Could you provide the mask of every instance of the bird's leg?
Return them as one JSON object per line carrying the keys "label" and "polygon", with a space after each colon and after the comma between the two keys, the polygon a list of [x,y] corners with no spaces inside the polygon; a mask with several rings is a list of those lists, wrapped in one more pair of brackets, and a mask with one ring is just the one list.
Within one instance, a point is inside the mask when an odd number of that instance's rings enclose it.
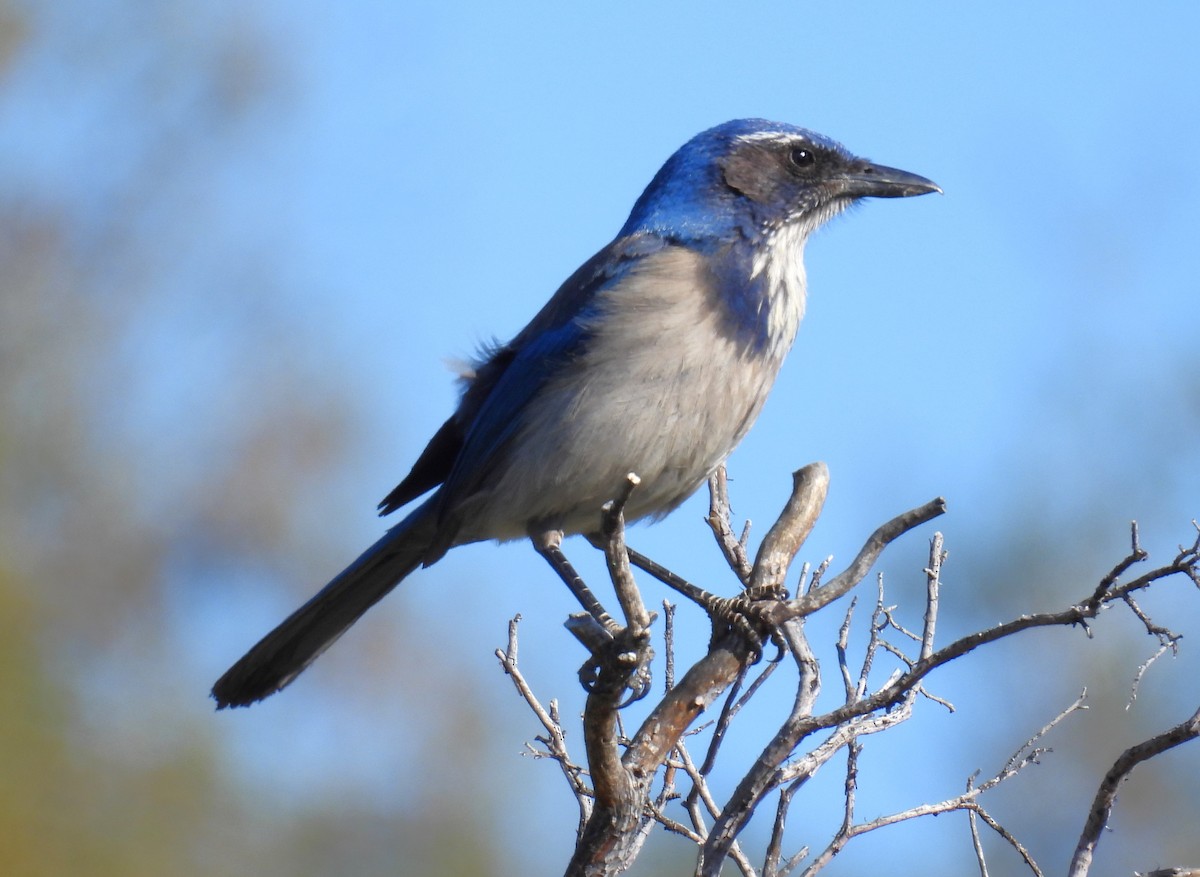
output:
{"label": "bird's leg", "polygon": [[588,614],[570,619],[566,627],[588,648],[591,656],[580,669],[579,676],[582,685],[590,694],[604,681],[603,670],[609,665],[623,668],[617,675],[621,680],[621,687],[630,689],[630,696],[617,706],[621,708],[645,696],[649,691],[649,675],[646,669],[650,656],[648,652],[648,633],[644,628],[636,633],[614,621],[587,586],[561,550],[562,532],[557,530],[532,532],[531,539],[535,548],[547,561],[579,601]]}
{"label": "bird's leg", "polygon": [[562,531],[558,530],[534,531],[529,535],[535,549],[550,565],[587,612],[607,631],[611,634],[619,630],[620,626],[613,620],[576,571],[561,549]]}
{"label": "bird's leg", "polygon": [[715,595],[689,582],[650,558],[631,548],[627,548],[629,559],[631,563],[696,603],[707,609],[711,602],[718,599]]}

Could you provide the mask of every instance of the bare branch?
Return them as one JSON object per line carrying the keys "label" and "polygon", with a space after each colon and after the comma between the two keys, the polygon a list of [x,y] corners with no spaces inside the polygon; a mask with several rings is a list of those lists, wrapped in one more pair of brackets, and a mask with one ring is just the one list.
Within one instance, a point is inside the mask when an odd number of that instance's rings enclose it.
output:
{"label": "bare branch", "polygon": [[1130,691],[1130,696],[1125,708],[1129,711],[1137,697],[1141,683],[1151,666],[1161,657],[1169,651],[1178,651],[1176,643],[1173,639],[1171,642],[1161,642],[1157,650],[1148,658],[1140,664],[1136,670]]}
{"label": "bare branch", "polygon": [[[1044,751],[1037,748],[1036,743],[1074,712],[1087,710],[1086,701],[1087,692],[1085,688],[1075,701],[1042,727],[1019,747],[1007,761],[998,776],[1004,778],[1009,775],[1014,774],[1027,764],[1036,760]],[[990,781],[992,785],[998,784],[999,780]],[[985,785],[985,789],[990,786]]]}
{"label": "bare branch", "polygon": [[1036,877],[1043,877],[1043,873],[1027,849],[1006,829],[992,817],[976,802],[971,802],[966,806],[982,820],[998,835],[1008,843],[1020,856]]}
{"label": "bare branch", "polygon": [[783,604],[773,620],[781,623],[786,618],[808,615],[844,595],[864,578],[887,545],[904,533],[944,513],[946,508],[944,499],[940,497],[922,506],[900,515],[878,528],[867,541],[849,568],[820,587],[812,586],[805,595]]}
{"label": "bare branch", "polygon": [[[876,710],[864,710],[834,722],[828,715],[813,718],[812,709],[820,684],[817,663],[805,636],[799,618],[784,623],[783,634],[800,670],[801,678],[792,712],[740,783],[711,832],[702,854],[702,866],[697,873],[718,874],[723,851],[739,833],[765,794],[782,784],[811,776],[842,747],[854,744],[860,735],[876,733],[910,718],[914,691],[907,689],[897,699],[888,703],[894,708],[880,715],[871,715]],[[795,759],[793,755],[801,740],[821,728],[834,728],[829,737],[805,756]],[[937,577],[931,575],[926,612],[927,635],[932,636],[937,610]],[[861,679],[864,685],[875,648],[882,643],[873,633]],[[940,542],[936,541],[931,548],[931,567],[940,568],[942,555]],[[852,710],[864,701],[848,697],[843,710]],[[877,615],[882,609],[883,595],[880,589]],[[780,767],[788,758],[794,758],[786,768]],[[847,691],[855,691],[848,683]],[[843,625],[844,635],[848,622]]]}
{"label": "bare branch", "polygon": [[784,862],[780,863],[783,836],[791,801],[796,792],[804,785],[804,778],[793,782],[782,789],[780,794],[773,826],[765,858],[764,877],[783,877],[791,872],[809,854],[809,848],[804,846]]}
{"label": "bare branch", "polygon": [[848,661],[849,634],[854,611],[857,604],[857,598],[852,598],[848,606],[839,631],[836,646],[839,668],[842,676],[846,702],[852,702],[859,694],[857,685],[850,672]]}
{"label": "bare branch", "polygon": [[1095,796],[1068,872],[1069,877],[1084,877],[1089,870],[1095,850],[1115,803],[1117,790],[1137,765],[1169,749],[1200,736],[1200,709],[1188,719],[1170,729],[1124,751],[1105,775]]}
{"label": "bare branch", "polygon": [[[980,795],[1014,776],[1023,768],[1035,762],[1028,759],[1012,768],[1007,764],[993,777],[978,787],[968,780],[966,791],[962,794],[936,803],[919,805],[900,812],[879,817],[864,823],[852,824],[844,823],[830,843],[810,864],[801,877],[813,877],[855,837],[886,827],[925,816],[934,816],[958,810],[964,810],[974,813],[998,834],[1014,847],[1034,873],[1041,877],[1041,872],[1027,850],[980,806],[977,800]],[[1071,712],[1074,707],[1069,707],[1062,715]]]}
{"label": "bare branch", "polygon": [[833,559],[832,554],[824,558],[812,572],[811,576],[807,576],[808,564],[804,565],[801,576],[801,582],[802,586],[806,577],[808,578],[807,587],[802,588],[800,593],[807,593],[816,589],[820,586],[824,576],[832,563]]}
{"label": "bare branch", "polygon": [[664,599],[662,603],[664,612],[664,639],[665,661],[664,683],[666,691],[670,691],[675,685],[674,623],[676,606]]}
{"label": "bare branch", "polygon": [[932,655],[940,588],[940,574],[942,564],[947,557],[943,549],[943,535],[939,532],[935,532],[930,545],[930,565],[926,568],[927,582],[927,594],[923,633],[921,641],[920,658],[925,659]]}
{"label": "bare branch", "polygon": [[812,708],[820,689],[819,667],[798,619],[784,623],[782,632],[799,670],[800,678],[792,710],[787,720],[739,784],[711,831],[703,849],[697,869],[697,875],[717,876],[728,850],[746,823],[761,798],[776,780],[777,769],[791,754],[802,735],[797,729],[803,727],[805,718],[811,716]]}
{"label": "bare branch", "polygon": [[1133,564],[1143,561],[1149,556],[1139,545],[1139,532],[1137,522],[1133,521],[1131,525],[1131,546],[1130,553],[1115,565],[1109,573],[1104,576],[1098,584],[1092,596],[1092,600],[1098,600],[1106,593]]}
{"label": "bare branch", "polygon": [[631,494],[640,483],[640,478],[631,471],[627,476],[622,492],[617,499],[604,505],[602,517],[602,532],[605,537],[604,551],[609,572],[631,636],[636,637],[650,625],[651,618],[645,607],[630,568],[630,562],[624,539],[625,527],[623,510]]}
{"label": "bare branch", "polygon": [[[968,809],[968,821],[972,844],[980,870],[981,877],[989,877],[989,873],[978,827],[978,815],[974,809]],[[968,792],[972,791],[974,776],[968,779],[967,788]]]}
{"label": "bare branch", "polygon": [[712,769],[720,747],[725,738],[726,731],[737,711],[736,704],[738,695],[750,665],[746,664],[740,668],[739,673],[727,691],[722,709],[715,724],[709,746],[700,773],[707,775]]}
{"label": "bare branch", "polygon": [[829,473],[824,463],[811,463],[793,474],[793,490],[783,511],[764,539],[755,559],[749,582],[749,588],[784,588],[787,572],[794,557],[814,526],[822,508],[828,491]]}
{"label": "bare branch", "polygon": [[[676,748],[685,772],[693,784],[693,788],[685,800],[685,806],[701,839],[701,844],[708,831],[704,811],[711,816],[717,816],[720,811],[719,807],[709,788],[706,777],[702,770],[696,766],[685,744],[681,741]],[[730,857],[746,877],[752,877],[755,873],[754,868],[736,841],[730,852]],[[702,803],[704,807],[703,812],[700,807]]]}
{"label": "bare branch", "polygon": [[734,535],[732,527],[732,512],[729,499],[726,467],[722,464],[709,479],[710,502],[708,515],[706,519],[727,562],[744,587],[749,584],[752,567],[746,548],[749,534],[750,522],[746,521],[740,538]]}
{"label": "bare branch", "polygon": [[[589,649],[584,735],[590,773],[569,761],[555,703],[542,709],[516,665],[516,618],[510,628],[509,649],[496,654],[546,731],[530,754],[557,760],[580,805],[582,831],[567,875],[613,874],[628,868],[655,824],[699,844],[696,875],[715,877],[729,858],[745,877],[757,874],[737,840],[760,804],[773,791],[779,795],[763,866],[766,877],[788,874],[808,858],[808,848],[788,857],[784,853],[786,818],[795,795],[819,769],[845,750],[847,754],[841,826],[802,873],[814,876],[856,836],[911,819],[954,811],[965,811],[981,875],[988,877],[980,826],[985,825],[1018,852],[1036,877],[1042,873],[1025,848],[983,808],[978,798],[1037,762],[1049,751],[1038,742],[1074,711],[1085,709],[1082,695],[1017,749],[994,776],[979,784],[972,776],[963,794],[855,824],[858,771],[863,738],[908,721],[920,696],[954,708],[923,689],[926,675],[980,647],[1036,627],[1083,626],[1109,605],[1123,602],[1159,642],[1159,650],[1137,670],[1133,694],[1151,663],[1178,643],[1179,634],[1157,624],[1138,604],[1139,592],[1168,577],[1183,573],[1200,588],[1200,534],[1168,564],[1127,579],[1134,566],[1147,558],[1134,523],[1130,550],[1082,600],[1059,611],[1025,615],[963,637],[940,649],[935,646],[945,550],[941,532],[931,537],[921,628],[908,631],[885,602],[881,574],[862,662],[852,671],[849,647],[856,603],[852,599],[837,635],[837,658],[843,690],[842,704],[820,715],[813,712],[821,685],[820,668],[805,632],[804,618],[851,591],[863,579],[891,540],[946,511],[941,498],[897,517],[877,529],[845,570],[822,585],[830,560],[800,576],[800,595],[788,600],[784,587],[790,565],[814,524],[828,489],[828,471],[820,463],[794,473],[792,495],[751,562],[746,551],[746,531],[735,538],[724,471],[712,476],[708,523],[742,588],[735,598],[718,597],[624,546],[623,506],[637,482],[632,476],[622,495],[606,507],[600,536],[591,540],[604,551],[627,625],[622,628],[585,601],[592,614],[572,621],[572,630]],[[676,679],[674,606],[666,602],[666,693],[630,738],[625,737],[620,714],[625,691],[649,691],[636,680],[651,657],[648,628],[654,617],[644,607],[630,568],[631,562],[704,607],[715,623],[708,653]],[[724,804],[717,802],[709,779],[733,719],[783,662],[769,662],[743,692],[766,636],[794,660],[798,676],[791,710]],[[1200,710],[1189,721],[1124,752],[1102,782],[1073,861],[1071,877],[1084,876],[1120,785],[1136,764],[1200,735]],[[711,726],[704,762],[697,767],[683,739]],[[872,683],[881,651],[894,656],[899,666],[886,681]],[[717,719],[692,730],[701,714],[724,697]],[[582,592],[586,589],[563,559],[559,572]],[[664,811],[678,799],[688,816],[681,821]],[[683,799],[675,786],[684,776],[692,783]],[[555,534],[547,534],[542,548],[554,555]],[[664,779],[656,795],[653,791],[660,768]]]}
{"label": "bare branch", "polygon": [[564,731],[558,716],[557,703],[552,700],[549,711],[543,707],[520,671],[518,665],[518,626],[521,618],[519,614],[510,620],[508,630],[508,645],[506,650],[497,649],[495,653],[503,670],[512,680],[518,692],[547,732],[546,736],[537,738],[546,746],[545,754],[532,750],[535,757],[550,757],[558,763],[577,801],[579,808],[579,829],[580,833],[591,812],[591,791],[584,782],[587,771],[572,761],[567,750]]}

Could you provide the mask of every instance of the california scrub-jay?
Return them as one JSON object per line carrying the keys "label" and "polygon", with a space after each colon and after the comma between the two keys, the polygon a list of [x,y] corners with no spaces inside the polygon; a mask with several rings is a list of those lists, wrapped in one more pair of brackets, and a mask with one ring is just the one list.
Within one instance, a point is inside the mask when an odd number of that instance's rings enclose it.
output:
{"label": "california scrub-jay", "polygon": [[533,538],[540,551],[566,534],[596,533],[603,504],[619,493],[628,472],[642,479],[624,509],[628,520],[663,517],[699,488],[732,451],[754,422],[796,334],[805,308],[804,246],[810,233],[862,197],[905,197],[941,191],[931,180],[855,157],[833,140],[791,125],[750,118],[732,121],[698,134],[670,157],[643,192],[616,238],[577,270],[512,342],[486,350],[465,376],[459,407],[433,437],[405,479],[380,503],[381,515],[392,512],[434,488],[434,492],[295,613],[266,636],[216,682],[212,694],[219,707],[249,705],[283,688],[413,569],[437,562],[451,547],[484,540]]}

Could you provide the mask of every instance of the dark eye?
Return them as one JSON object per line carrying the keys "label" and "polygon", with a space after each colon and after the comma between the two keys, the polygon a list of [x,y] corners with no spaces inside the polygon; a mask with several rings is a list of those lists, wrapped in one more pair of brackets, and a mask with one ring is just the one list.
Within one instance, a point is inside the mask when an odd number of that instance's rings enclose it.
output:
{"label": "dark eye", "polygon": [[806,147],[798,146],[792,148],[789,158],[792,164],[799,168],[804,169],[810,168],[815,164],[816,158],[812,150]]}

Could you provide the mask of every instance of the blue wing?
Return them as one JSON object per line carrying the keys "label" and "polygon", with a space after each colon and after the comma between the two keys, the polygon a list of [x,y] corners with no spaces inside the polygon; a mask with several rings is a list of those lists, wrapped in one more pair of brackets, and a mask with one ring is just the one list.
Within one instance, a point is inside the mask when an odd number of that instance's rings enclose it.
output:
{"label": "blue wing", "polygon": [[488,352],[476,366],[456,411],[435,434],[405,479],[380,503],[381,514],[390,513],[441,483],[447,484],[447,493],[458,500],[471,494],[520,424],[522,410],[560,366],[577,356],[587,342],[586,320],[596,293],[622,280],[640,260],[668,245],[657,235],[639,234],[616,239],[581,266],[563,285],[523,330],[511,342]]}

